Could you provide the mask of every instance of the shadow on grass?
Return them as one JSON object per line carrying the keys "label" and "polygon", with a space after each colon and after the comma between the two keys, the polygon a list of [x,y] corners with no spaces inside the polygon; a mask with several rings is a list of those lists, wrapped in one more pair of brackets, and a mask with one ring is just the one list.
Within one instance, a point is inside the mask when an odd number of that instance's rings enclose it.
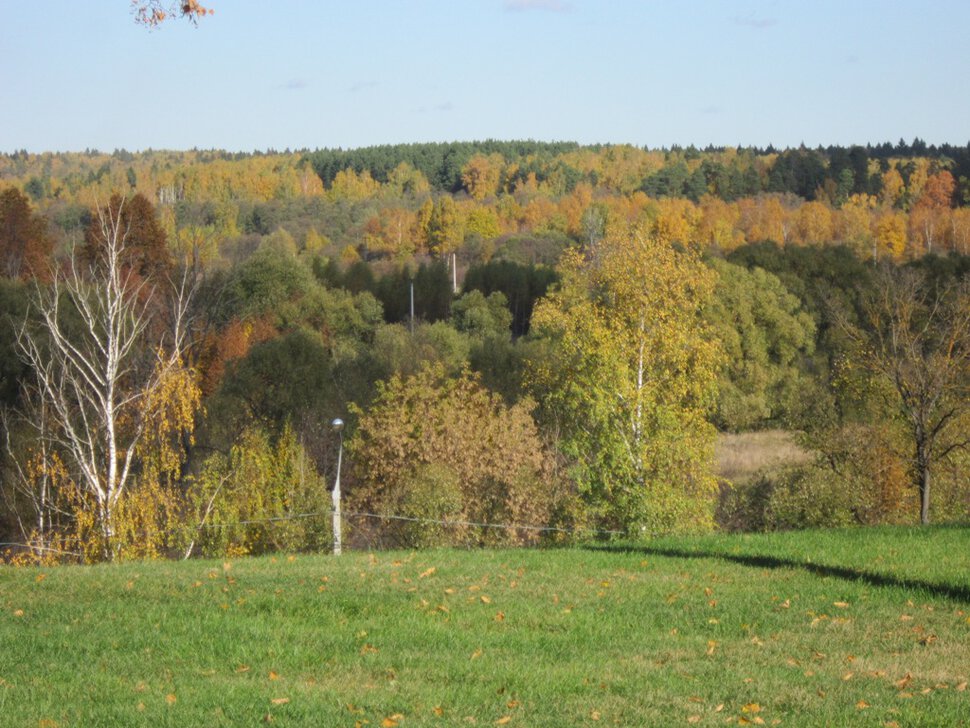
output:
{"label": "shadow on grass", "polygon": [[847,567],[835,566],[755,554],[731,554],[722,552],[643,546],[600,545],[592,544],[584,547],[590,550],[639,554],[688,559],[710,559],[727,561],[747,566],[766,569],[799,569],[817,576],[837,578],[853,582],[861,582],[880,587],[896,587],[963,602],[970,603],[970,587],[937,583],[917,579],[903,578],[885,574]]}

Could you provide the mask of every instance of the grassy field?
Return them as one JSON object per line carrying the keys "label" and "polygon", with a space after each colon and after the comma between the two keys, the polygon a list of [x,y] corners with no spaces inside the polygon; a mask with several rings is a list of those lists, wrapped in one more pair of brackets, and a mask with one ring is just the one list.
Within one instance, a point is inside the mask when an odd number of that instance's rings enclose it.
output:
{"label": "grassy field", "polygon": [[882,726],[970,725],[970,529],[881,529],[660,540],[643,546],[503,551],[436,551],[240,559],[229,562],[146,563],[45,569],[0,567],[0,726],[69,726],[465,726],[857,725]]}

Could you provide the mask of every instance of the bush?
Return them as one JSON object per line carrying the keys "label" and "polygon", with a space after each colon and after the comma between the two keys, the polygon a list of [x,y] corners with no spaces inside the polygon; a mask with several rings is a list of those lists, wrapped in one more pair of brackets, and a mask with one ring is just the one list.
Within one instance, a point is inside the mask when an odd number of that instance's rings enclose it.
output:
{"label": "bush", "polygon": [[241,434],[227,457],[217,453],[208,459],[189,494],[192,511],[192,522],[197,525],[197,533],[187,548],[190,552],[197,549],[207,556],[254,554],[281,550],[296,551],[312,551],[324,549],[331,543],[330,495],[323,479],[316,471],[291,429],[287,427],[274,444],[263,430],[251,428]]}
{"label": "bush", "polygon": [[399,515],[415,521],[388,521],[387,529],[395,545],[404,548],[423,548],[460,545],[464,536],[464,527],[444,523],[462,519],[462,496],[458,477],[454,470],[442,464],[420,465],[398,486],[385,503],[385,511],[390,515]]}

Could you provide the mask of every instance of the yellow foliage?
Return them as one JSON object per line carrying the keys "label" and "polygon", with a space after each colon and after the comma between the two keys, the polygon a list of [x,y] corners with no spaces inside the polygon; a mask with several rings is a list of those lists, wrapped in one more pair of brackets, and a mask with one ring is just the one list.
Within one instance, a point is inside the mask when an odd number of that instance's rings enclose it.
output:
{"label": "yellow foliage", "polygon": [[715,398],[720,351],[700,320],[700,308],[713,293],[714,273],[701,262],[695,252],[678,252],[673,246],[641,232],[629,237],[609,236],[598,245],[590,261],[576,251],[566,252],[560,265],[561,289],[539,302],[533,316],[533,331],[553,344],[548,355],[531,361],[530,380],[550,418],[562,428],[560,446],[575,463],[579,481],[590,505],[599,510],[602,525],[627,529],[639,535],[641,526],[649,531],[705,529],[711,526],[714,482],[710,469],[714,432],[706,418]]}

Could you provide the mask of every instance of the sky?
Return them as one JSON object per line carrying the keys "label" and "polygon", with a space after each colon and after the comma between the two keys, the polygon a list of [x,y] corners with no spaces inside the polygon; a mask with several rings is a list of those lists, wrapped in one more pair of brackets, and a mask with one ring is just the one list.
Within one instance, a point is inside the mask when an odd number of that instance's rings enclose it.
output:
{"label": "sky", "polygon": [[151,31],[134,22],[129,0],[0,0],[0,152],[215,148],[236,151],[364,147],[377,144],[490,139],[627,143],[653,148],[694,145],[782,147],[909,141],[916,137],[933,144],[970,142],[970,41],[969,0],[796,0],[755,2],[736,0],[202,0],[216,11],[195,26],[180,18]]}

